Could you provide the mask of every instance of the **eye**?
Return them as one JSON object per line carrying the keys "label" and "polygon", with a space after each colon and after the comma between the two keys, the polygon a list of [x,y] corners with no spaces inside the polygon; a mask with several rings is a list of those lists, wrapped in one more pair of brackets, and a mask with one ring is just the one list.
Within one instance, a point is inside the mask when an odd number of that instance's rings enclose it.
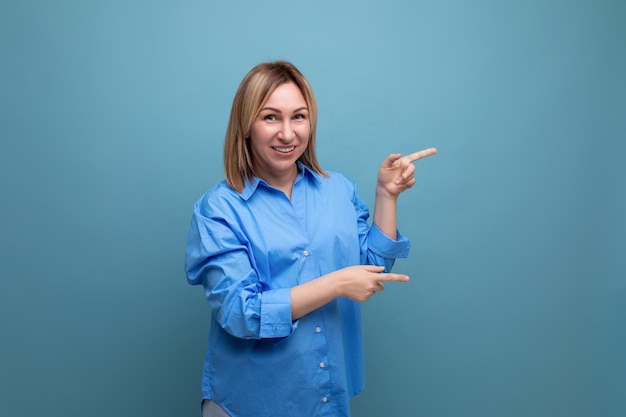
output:
{"label": "eye", "polygon": [[306,119],[306,115],[302,114],[297,114],[293,117],[297,120],[302,120]]}
{"label": "eye", "polygon": [[271,121],[275,121],[276,120],[276,116],[272,114],[267,114],[269,115],[266,115],[262,118],[265,120]]}

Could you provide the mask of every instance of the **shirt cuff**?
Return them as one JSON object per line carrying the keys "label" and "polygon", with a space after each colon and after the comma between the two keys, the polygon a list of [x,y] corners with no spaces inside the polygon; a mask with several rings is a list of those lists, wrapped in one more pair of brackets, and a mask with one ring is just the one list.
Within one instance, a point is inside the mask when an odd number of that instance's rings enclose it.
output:
{"label": "shirt cuff", "polygon": [[410,247],[410,243],[409,239],[405,237],[398,231],[396,231],[397,235],[397,240],[393,240],[386,235],[374,224],[370,228],[368,239],[369,239],[369,248],[378,255],[385,258],[404,258],[408,257]]}
{"label": "shirt cuff", "polygon": [[260,338],[283,338],[289,336],[297,326],[297,322],[293,324],[292,319],[291,293],[289,288],[283,288],[279,289],[263,291],[262,296],[260,327]]}

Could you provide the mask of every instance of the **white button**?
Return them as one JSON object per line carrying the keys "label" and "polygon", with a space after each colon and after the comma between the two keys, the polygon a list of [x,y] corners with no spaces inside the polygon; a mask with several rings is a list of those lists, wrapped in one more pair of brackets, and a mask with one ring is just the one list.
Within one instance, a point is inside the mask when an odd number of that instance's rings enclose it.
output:
{"label": "white button", "polygon": [[320,362],[319,366],[321,367],[319,368],[324,368],[325,367],[325,363],[324,362]]}
{"label": "white button", "polygon": [[326,403],[327,401],[328,403],[328,398],[327,397],[323,397],[322,402]]}
{"label": "white button", "polygon": [[321,327],[317,326],[315,329],[316,332],[319,333],[321,332]]}
{"label": "white button", "polygon": [[303,253],[304,256],[309,256],[309,254],[308,250],[304,250]]}

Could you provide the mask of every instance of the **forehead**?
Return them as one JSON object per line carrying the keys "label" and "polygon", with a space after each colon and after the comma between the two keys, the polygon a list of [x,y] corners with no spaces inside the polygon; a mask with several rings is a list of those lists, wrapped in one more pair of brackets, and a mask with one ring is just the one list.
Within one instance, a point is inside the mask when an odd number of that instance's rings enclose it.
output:
{"label": "forehead", "polygon": [[307,107],[306,102],[304,97],[298,86],[292,82],[288,82],[280,85],[271,93],[263,107],[274,107],[278,108],[283,107],[291,107],[295,106],[300,107]]}

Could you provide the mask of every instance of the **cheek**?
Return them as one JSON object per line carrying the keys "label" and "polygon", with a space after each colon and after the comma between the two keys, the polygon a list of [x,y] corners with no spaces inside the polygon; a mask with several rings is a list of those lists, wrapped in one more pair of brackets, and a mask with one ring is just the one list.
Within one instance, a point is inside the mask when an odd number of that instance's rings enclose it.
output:
{"label": "cheek", "polygon": [[259,150],[263,148],[263,137],[259,132],[258,130],[251,129],[249,135],[248,142],[249,140],[249,147],[251,151],[255,154],[258,154]]}
{"label": "cheek", "polygon": [[265,129],[258,127],[253,126],[250,130],[249,135],[249,140],[250,140],[253,147],[255,146],[259,146],[263,143],[267,141],[268,134],[267,129]]}
{"label": "cheek", "polygon": [[301,137],[308,139],[310,136],[310,126],[308,125],[302,125],[297,127],[298,131]]}

